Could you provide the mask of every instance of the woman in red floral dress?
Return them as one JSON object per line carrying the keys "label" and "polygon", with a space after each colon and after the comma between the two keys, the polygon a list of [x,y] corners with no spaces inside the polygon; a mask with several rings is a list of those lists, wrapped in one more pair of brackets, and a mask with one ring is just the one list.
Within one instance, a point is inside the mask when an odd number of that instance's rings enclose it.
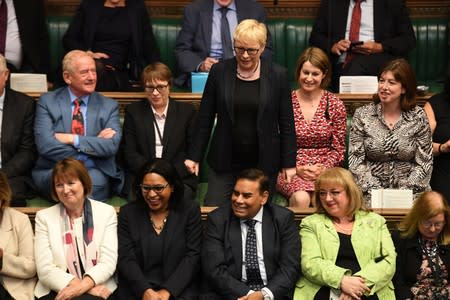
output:
{"label": "woman in red floral dress", "polygon": [[344,104],[336,95],[325,90],[331,80],[331,66],[326,54],[318,48],[312,47],[305,50],[297,60],[296,79],[299,85],[297,90],[292,91],[292,103],[294,115],[297,146],[296,167],[296,175],[291,183],[287,183],[282,176],[278,176],[277,185],[278,192],[289,199],[289,207],[309,207],[311,203],[311,196],[314,189],[314,182],[323,170],[336,166],[340,166],[344,160],[346,127],[346,112]]}

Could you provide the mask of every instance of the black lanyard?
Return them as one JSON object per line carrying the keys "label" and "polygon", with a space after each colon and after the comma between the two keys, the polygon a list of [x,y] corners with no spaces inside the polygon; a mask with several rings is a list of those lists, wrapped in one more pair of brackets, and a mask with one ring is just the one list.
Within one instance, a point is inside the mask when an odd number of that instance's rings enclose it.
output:
{"label": "black lanyard", "polygon": [[158,135],[160,140],[161,146],[163,145],[163,139],[161,134],[160,129],[157,123],[155,115],[153,121],[156,127]]}

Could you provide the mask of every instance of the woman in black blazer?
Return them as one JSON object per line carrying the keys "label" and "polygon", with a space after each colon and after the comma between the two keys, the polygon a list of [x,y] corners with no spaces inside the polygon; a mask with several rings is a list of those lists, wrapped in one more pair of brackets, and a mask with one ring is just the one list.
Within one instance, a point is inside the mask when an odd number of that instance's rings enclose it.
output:
{"label": "woman in black blazer", "polygon": [[399,230],[393,233],[393,239],[397,253],[396,273],[393,280],[397,300],[414,299],[428,299],[433,300],[450,299],[450,209],[445,199],[440,193],[432,191],[428,191],[421,194],[415,202],[413,206],[399,226]]}
{"label": "woman in black blazer", "polygon": [[68,29],[63,38],[63,45],[67,52],[75,49],[89,51],[92,55],[96,62],[97,74],[97,91],[125,91],[136,88],[132,85],[137,84],[142,71],[146,65],[160,59],[159,52],[145,4],[143,0],[83,0],[74,16]]}
{"label": "woman in black blazer", "polygon": [[193,105],[171,100],[169,96],[172,83],[172,74],[169,68],[163,63],[157,62],[146,66],[142,74],[142,82],[147,99],[127,105],[125,112],[121,149],[122,158],[126,173],[126,193],[130,199],[134,199],[133,193],[128,191],[133,183],[138,173],[146,163],[157,157],[164,158],[172,163],[184,184],[185,188],[185,199],[194,199],[197,185],[197,178],[187,170],[184,164],[188,147],[192,140],[196,114],[196,110]]}
{"label": "woman in black blazer", "polygon": [[199,169],[199,164],[205,153],[215,119],[217,118],[208,156],[210,170],[208,174],[208,190],[204,204],[212,207],[229,201],[236,176],[241,170],[248,168],[259,168],[269,175],[271,182],[271,191],[274,191],[277,174],[281,170],[289,181],[295,175],[296,155],[296,145],[290,88],[286,70],[260,57],[266,44],[267,32],[265,25],[255,20],[247,19],[238,25],[234,34],[234,45],[235,57],[214,64],[209,74],[203,95],[198,116],[198,125],[194,142],[189,149],[186,165],[191,172],[197,174]]}
{"label": "woman in black blazer", "polygon": [[139,300],[161,299],[165,300],[172,299],[195,300],[198,296],[198,288],[197,281],[200,264],[201,232],[202,233],[200,207],[193,201],[183,201],[183,187],[174,167],[167,161],[160,159],[156,159],[144,167],[139,177],[137,188],[137,200],[121,207],[118,220],[119,257],[118,262],[119,287],[117,294],[118,299]]}

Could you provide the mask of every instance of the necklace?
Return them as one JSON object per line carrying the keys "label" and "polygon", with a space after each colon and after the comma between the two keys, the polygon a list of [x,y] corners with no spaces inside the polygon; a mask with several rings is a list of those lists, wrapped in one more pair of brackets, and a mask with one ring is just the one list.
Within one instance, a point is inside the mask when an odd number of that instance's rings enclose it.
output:
{"label": "necklace", "polygon": [[241,74],[237,69],[236,73],[240,78],[244,79],[248,79],[252,77],[255,73],[257,70],[259,66],[259,62],[260,64],[259,60],[258,63],[253,71],[248,75],[245,75]]}
{"label": "necklace", "polygon": [[152,226],[155,230],[160,232],[161,231],[162,231],[167,221],[168,213],[167,213],[163,220],[163,221],[160,226],[156,225],[151,216],[151,213],[150,216],[150,221],[152,225]]}
{"label": "necklace", "polygon": [[[298,89],[297,96],[298,100],[300,105],[302,106],[302,104],[310,106],[312,108],[316,107],[320,103],[322,96],[322,91],[319,95],[315,95],[308,97],[307,97],[299,90]],[[308,98],[312,100],[306,100],[304,99],[309,99]]]}
{"label": "necklace", "polygon": [[352,231],[353,224],[351,223],[350,222],[351,228],[349,229],[347,229],[341,226],[337,223],[334,221],[331,222],[337,227],[337,228],[341,230],[345,233],[351,233]]}

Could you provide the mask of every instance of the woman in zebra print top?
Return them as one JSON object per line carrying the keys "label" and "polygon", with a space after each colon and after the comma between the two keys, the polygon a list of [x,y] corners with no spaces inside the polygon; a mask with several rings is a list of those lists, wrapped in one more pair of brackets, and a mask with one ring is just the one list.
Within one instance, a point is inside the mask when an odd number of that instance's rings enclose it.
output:
{"label": "woman in zebra print top", "polygon": [[349,156],[349,169],[353,174],[358,184],[362,188],[368,207],[372,207],[370,195],[372,189],[392,188],[397,189],[411,189],[415,195],[429,189],[429,183],[432,171],[432,147],[430,127],[425,113],[422,108],[416,105],[416,80],[413,70],[405,59],[397,59],[390,62],[381,72],[378,85],[378,93],[374,95],[372,103],[357,109],[354,114],[350,135]]}

